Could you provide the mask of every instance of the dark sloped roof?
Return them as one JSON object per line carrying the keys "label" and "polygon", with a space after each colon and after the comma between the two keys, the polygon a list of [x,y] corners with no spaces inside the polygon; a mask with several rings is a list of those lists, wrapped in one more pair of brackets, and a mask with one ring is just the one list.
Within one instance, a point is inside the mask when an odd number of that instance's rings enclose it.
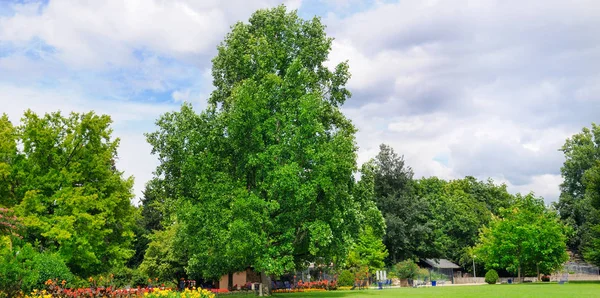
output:
{"label": "dark sloped roof", "polygon": [[457,269],[462,268],[446,259],[441,259],[437,260],[433,259],[425,259],[424,262],[434,268],[451,269]]}

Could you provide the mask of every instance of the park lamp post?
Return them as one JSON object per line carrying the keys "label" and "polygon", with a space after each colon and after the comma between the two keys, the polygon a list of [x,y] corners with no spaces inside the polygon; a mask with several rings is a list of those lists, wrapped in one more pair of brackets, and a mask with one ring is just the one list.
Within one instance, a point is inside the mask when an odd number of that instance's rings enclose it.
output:
{"label": "park lamp post", "polygon": [[475,260],[476,256],[474,254],[473,256],[473,268],[474,278],[476,278],[475,264]]}

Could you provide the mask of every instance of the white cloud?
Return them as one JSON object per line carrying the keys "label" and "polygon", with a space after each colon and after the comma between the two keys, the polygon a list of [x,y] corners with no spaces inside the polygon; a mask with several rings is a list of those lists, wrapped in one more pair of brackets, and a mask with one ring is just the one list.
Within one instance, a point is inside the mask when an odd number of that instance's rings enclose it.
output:
{"label": "white cloud", "polygon": [[[435,175],[448,179],[471,175],[483,179],[490,177],[506,182],[512,191],[532,191],[556,200],[561,156],[557,150],[567,137],[597,118],[600,108],[599,73],[596,61],[600,61],[600,3],[589,0],[572,2],[556,1],[402,1],[395,3],[377,2],[370,7],[354,0],[336,1],[324,21],[335,38],[329,64],[348,60],[353,77],[348,84],[354,96],[343,109],[358,127],[359,163],[376,156],[380,142],[392,145],[414,169],[417,177]],[[41,7],[36,3],[13,5],[14,15],[0,16],[0,41],[14,48],[14,52],[0,56],[0,102],[14,121],[26,107],[41,113],[58,109],[84,111],[91,109],[114,116],[116,133],[123,139],[119,163],[127,173],[136,175],[136,192],[138,196],[156,164],[141,134],[152,129],[154,121],[162,112],[177,108],[171,102],[191,101],[197,109],[202,109],[212,89],[209,65],[216,47],[234,22],[247,19],[256,9],[279,4],[276,0],[246,1],[210,1],[112,0],[98,2],[66,0],[53,0]],[[289,8],[299,8],[301,1],[287,1]],[[369,9],[356,13],[357,7]]]}
{"label": "white cloud", "polygon": [[[213,52],[216,44],[220,41],[228,30],[230,25],[239,20],[247,20],[250,14],[257,9],[275,5],[280,1],[181,1],[163,1],[155,0],[147,1],[133,0],[85,1],[53,0],[43,7],[41,14],[37,13],[41,4],[35,3],[18,6],[13,17],[0,17],[0,40],[9,41],[22,44],[38,37],[56,49],[58,58],[71,66],[87,68],[100,68],[114,66],[131,66],[135,61],[132,50],[149,50],[164,55],[180,57]],[[301,1],[286,1],[291,7],[298,6]]]}
{"label": "white cloud", "polygon": [[388,143],[405,156],[417,176],[435,175],[447,178],[459,178],[469,175],[484,179],[491,177],[506,183],[512,191],[527,192],[532,190],[550,200],[558,199],[559,170],[563,159],[559,149],[566,138],[597,119],[597,112],[600,108],[600,93],[595,92],[600,73],[593,61],[600,61],[600,41],[595,36],[600,35],[600,4],[595,1],[579,1],[572,3],[557,1],[534,1],[522,2],[489,0],[473,2],[457,1],[403,1],[377,4],[372,9],[342,18],[332,12],[325,20],[330,34],[335,37],[330,64],[348,59],[353,76],[348,85],[355,96],[348,101],[347,113],[358,127],[359,160],[364,161],[376,155],[378,143]]}

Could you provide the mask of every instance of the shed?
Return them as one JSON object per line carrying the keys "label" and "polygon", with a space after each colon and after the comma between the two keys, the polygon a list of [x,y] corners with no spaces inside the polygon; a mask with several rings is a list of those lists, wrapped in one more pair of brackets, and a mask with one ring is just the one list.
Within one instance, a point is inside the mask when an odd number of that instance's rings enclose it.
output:
{"label": "shed", "polygon": [[432,280],[447,280],[452,281],[456,271],[461,269],[460,266],[446,259],[424,259],[422,264],[429,269]]}

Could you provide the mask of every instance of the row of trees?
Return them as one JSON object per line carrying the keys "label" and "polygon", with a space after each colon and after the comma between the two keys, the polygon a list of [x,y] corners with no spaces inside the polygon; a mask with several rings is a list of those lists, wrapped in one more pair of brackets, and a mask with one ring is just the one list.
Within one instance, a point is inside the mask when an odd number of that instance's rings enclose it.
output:
{"label": "row of trees", "polygon": [[[351,94],[345,87],[350,75],[346,62],[330,67],[325,66],[332,43],[319,19],[304,20],[282,6],[254,13],[248,23],[237,23],[226,37],[213,60],[213,82],[216,87],[206,109],[197,114],[188,103],[156,120],[157,130],[146,136],[160,162],[151,181],[147,183],[141,207],[131,205],[133,177],[125,177],[115,166],[119,140],[113,137],[109,115],[48,113],[42,117],[28,110],[16,127],[4,116],[0,118],[0,207],[10,208],[0,219],[0,231],[10,247],[1,251],[6,261],[26,273],[36,263],[23,262],[22,249],[46,256],[54,262],[63,262],[70,272],[81,278],[112,272],[118,277],[145,282],[141,276],[172,280],[182,277],[216,279],[225,274],[252,267],[261,272],[264,280],[301,268],[309,262],[373,270],[412,258],[446,258],[468,265],[476,254],[491,268],[548,272],[564,261],[565,227],[538,197],[508,194],[505,186],[469,178],[447,181],[435,177],[414,179],[412,169],[386,144],[374,159],[358,168],[356,162],[355,128],[339,109]],[[597,259],[599,229],[593,215],[598,205],[598,127],[566,141],[563,194],[558,211],[578,232],[573,244],[585,243],[585,256]],[[542,247],[537,241],[555,241]],[[0,280],[8,277],[0,271]]]}

